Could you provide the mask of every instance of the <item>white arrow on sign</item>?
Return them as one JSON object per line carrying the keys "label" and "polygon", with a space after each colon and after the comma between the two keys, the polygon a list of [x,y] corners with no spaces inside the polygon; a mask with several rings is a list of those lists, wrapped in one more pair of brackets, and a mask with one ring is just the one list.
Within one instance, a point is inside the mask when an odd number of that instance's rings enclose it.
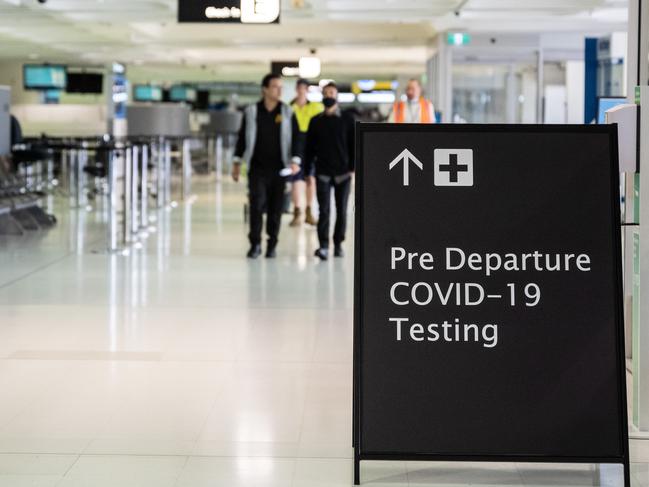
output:
{"label": "white arrow on sign", "polygon": [[389,170],[392,170],[399,162],[403,161],[403,186],[409,186],[409,163],[412,162],[421,170],[423,170],[423,164],[406,148],[391,162],[389,166]]}

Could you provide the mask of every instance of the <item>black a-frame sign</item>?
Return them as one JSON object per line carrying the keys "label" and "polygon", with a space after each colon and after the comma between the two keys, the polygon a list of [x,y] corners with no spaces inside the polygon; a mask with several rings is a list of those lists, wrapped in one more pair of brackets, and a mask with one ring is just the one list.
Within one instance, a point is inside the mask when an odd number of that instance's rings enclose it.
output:
{"label": "black a-frame sign", "polygon": [[355,479],[358,484],[361,460],[428,460],[611,463],[624,464],[626,486],[630,486],[622,306],[617,134],[615,126],[423,125],[361,124],[357,125],[354,368],[354,415]]}

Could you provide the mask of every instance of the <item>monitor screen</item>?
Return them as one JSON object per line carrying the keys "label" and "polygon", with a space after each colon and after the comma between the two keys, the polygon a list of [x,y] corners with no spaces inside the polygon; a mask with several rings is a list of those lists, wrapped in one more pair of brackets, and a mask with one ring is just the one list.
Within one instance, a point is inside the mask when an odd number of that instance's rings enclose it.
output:
{"label": "monitor screen", "polygon": [[142,102],[151,101],[157,102],[162,101],[162,88],[157,86],[143,85],[136,85],[134,88],[134,100]]}
{"label": "monitor screen", "polygon": [[196,100],[194,104],[194,108],[200,110],[206,110],[209,108],[210,96],[210,92],[207,90],[197,90]]}
{"label": "monitor screen", "polygon": [[197,93],[195,89],[190,87],[182,86],[172,86],[170,92],[170,101],[175,102],[196,102]]}
{"label": "monitor screen", "polygon": [[67,72],[67,85],[66,92],[69,93],[97,94],[101,94],[103,91],[103,75],[99,73],[79,73]]}
{"label": "monitor screen", "polygon": [[605,112],[610,109],[618,105],[623,104],[627,102],[626,98],[620,97],[599,97],[598,100],[598,115],[597,124],[605,124],[606,122]]}
{"label": "monitor screen", "polygon": [[66,88],[67,82],[66,66],[58,65],[23,65],[23,82],[25,90],[62,90]]}
{"label": "monitor screen", "polygon": [[46,90],[44,91],[43,92],[43,100],[45,104],[58,104],[60,101],[61,90]]}

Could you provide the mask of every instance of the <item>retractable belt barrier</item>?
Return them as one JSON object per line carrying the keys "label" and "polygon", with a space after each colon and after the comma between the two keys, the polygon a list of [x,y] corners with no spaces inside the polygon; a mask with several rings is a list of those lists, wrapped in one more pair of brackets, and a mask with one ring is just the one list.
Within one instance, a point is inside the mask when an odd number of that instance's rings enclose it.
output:
{"label": "retractable belt barrier", "polygon": [[[180,162],[181,171],[180,200],[187,201],[191,195],[192,164],[189,138],[177,137],[131,137],[117,141],[108,137],[92,138],[65,137],[37,139],[38,146],[50,155],[43,168],[40,162],[25,167],[25,187],[37,189],[55,187],[69,198],[70,208],[90,208],[90,197],[101,195],[108,202],[107,215],[107,248],[109,252],[123,251],[130,245],[138,242],[147,235],[156,216],[151,213],[151,209],[159,210],[175,206],[172,193],[172,160],[175,156]],[[179,147],[176,153],[172,151],[173,146]]]}

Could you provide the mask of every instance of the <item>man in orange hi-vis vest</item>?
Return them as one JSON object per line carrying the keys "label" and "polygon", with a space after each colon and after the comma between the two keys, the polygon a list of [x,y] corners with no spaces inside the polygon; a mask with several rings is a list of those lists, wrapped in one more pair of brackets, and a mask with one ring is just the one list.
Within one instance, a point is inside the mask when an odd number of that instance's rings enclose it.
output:
{"label": "man in orange hi-vis vest", "polygon": [[392,123],[435,123],[435,113],[433,103],[422,97],[422,88],[420,82],[416,79],[409,79],[405,92],[407,97],[407,101],[397,101],[394,105],[390,114],[388,121]]}

